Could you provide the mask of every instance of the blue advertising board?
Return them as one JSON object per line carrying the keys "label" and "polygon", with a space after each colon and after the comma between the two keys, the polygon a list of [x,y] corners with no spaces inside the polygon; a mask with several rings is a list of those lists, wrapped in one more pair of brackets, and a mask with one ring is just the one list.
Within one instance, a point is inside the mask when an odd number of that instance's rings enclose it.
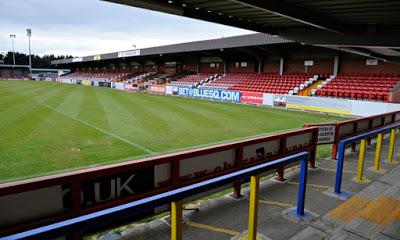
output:
{"label": "blue advertising board", "polygon": [[240,92],[238,91],[223,90],[205,89],[193,88],[183,87],[179,87],[178,91],[178,95],[181,96],[191,97],[196,98],[201,98],[213,100],[225,101],[236,102],[240,102]]}

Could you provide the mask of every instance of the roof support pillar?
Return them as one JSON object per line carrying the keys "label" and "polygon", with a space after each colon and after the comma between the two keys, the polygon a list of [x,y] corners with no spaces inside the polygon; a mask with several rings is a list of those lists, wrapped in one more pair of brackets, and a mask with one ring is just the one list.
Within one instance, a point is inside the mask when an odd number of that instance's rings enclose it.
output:
{"label": "roof support pillar", "polygon": [[224,74],[228,73],[227,72],[227,64],[225,60],[223,63],[224,70]]}
{"label": "roof support pillar", "polygon": [[282,57],[281,56],[280,61],[279,74],[282,75],[283,75],[284,71],[284,58]]}
{"label": "roof support pillar", "polygon": [[340,60],[338,55],[335,55],[334,60],[333,75],[336,76],[338,75],[339,69]]}
{"label": "roof support pillar", "polygon": [[260,60],[258,62],[258,67],[257,71],[258,69],[258,73],[259,75],[262,71],[263,62],[264,61]]}

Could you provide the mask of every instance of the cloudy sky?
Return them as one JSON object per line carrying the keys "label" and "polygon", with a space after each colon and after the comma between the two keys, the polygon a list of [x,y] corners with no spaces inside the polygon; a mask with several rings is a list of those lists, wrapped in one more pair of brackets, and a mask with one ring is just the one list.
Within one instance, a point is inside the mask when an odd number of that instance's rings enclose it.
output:
{"label": "cloudy sky", "polygon": [[224,37],[252,33],[245,30],[225,26],[146,10],[95,0],[0,0],[0,52],[11,50],[10,34],[16,34],[15,45],[15,50],[21,52],[28,52],[28,41],[25,32],[27,28],[32,28],[32,52],[36,54],[64,54],[80,56],[131,49],[133,44],[140,48],[190,41]]}

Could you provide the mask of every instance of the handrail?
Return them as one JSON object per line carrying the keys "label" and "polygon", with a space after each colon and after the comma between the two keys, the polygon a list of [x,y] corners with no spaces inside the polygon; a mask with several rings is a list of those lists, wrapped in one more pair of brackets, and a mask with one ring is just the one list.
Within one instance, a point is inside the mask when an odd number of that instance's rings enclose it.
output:
{"label": "handrail", "polygon": [[[380,156],[381,152],[382,134],[389,131],[400,127],[400,123],[395,123],[383,127],[360,134],[356,136],[349,137],[344,139],[339,142],[338,159],[335,183],[334,194],[345,197],[345,198],[349,196],[349,193],[343,192],[341,191],[341,187],[343,170],[345,151],[346,145],[362,140],[378,135],[379,136],[377,143],[377,149],[375,157],[374,165],[379,167]],[[363,155],[362,158],[360,156],[359,164],[363,165],[364,157]],[[391,141],[389,151],[393,148],[394,142]],[[362,165],[357,169],[362,169]],[[377,170],[380,168],[378,167],[375,169]],[[364,149],[361,154],[363,154]],[[364,147],[365,149],[365,144]]]}
{"label": "handrail", "polygon": [[314,127],[335,126],[334,139],[332,142],[333,144],[331,155],[331,159],[336,159],[337,155],[338,145],[339,141],[345,138],[357,135],[361,133],[367,132],[371,130],[386,126],[393,123],[400,122],[400,111],[395,111],[389,112],[383,114],[379,114],[366,117],[359,118],[348,120],[336,122],[321,123],[315,124],[307,124],[303,127],[307,128],[310,127]]}
{"label": "handrail", "polygon": [[60,222],[19,233],[7,236],[1,239],[6,240],[28,238],[53,238],[68,234],[72,231],[89,232],[94,225],[112,225],[126,217],[143,213],[147,209],[161,206],[173,202],[180,201],[185,198],[229,184],[249,177],[256,176],[268,171],[299,161],[301,161],[301,169],[299,190],[296,213],[300,216],[304,216],[304,206],[307,175],[307,167],[310,156],[310,152],[302,152],[296,154],[238,171],[194,184],[156,195],[121,205]]}

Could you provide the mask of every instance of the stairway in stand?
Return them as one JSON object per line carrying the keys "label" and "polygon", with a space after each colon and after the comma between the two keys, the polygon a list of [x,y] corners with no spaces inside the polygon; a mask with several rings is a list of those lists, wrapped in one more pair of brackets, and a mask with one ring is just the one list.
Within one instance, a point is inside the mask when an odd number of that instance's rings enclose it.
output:
{"label": "stairway in stand", "polygon": [[319,80],[317,81],[311,85],[304,89],[300,91],[299,92],[297,95],[302,96],[311,96],[311,91],[312,89],[316,89],[319,84],[320,84],[325,80]]}

